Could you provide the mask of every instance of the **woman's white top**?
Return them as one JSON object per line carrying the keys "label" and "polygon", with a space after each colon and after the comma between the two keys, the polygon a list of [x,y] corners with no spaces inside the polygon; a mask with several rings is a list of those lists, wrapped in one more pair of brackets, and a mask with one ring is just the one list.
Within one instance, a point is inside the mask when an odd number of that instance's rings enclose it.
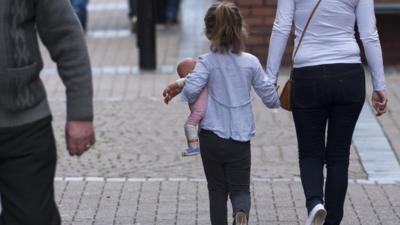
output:
{"label": "woman's white top", "polygon": [[[355,26],[357,21],[358,30],[364,47],[367,60],[371,71],[374,90],[385,90],[385,84],[382,53],[378,32],[376,26],[376,21],[373,0],[323,0],[311,21],[297,55],[294,59],[294,67],[296,68],[326,64],[345,63],[361,63],[360,50],[355,37]],[[301,35],[311,13],[318,0],[278,0],[277,12],[270,41],[266,73],[273,82],[276,82],[278,75],[282,59],[292,27],[293,21],[295,26],[295,48],[297,47]]]}

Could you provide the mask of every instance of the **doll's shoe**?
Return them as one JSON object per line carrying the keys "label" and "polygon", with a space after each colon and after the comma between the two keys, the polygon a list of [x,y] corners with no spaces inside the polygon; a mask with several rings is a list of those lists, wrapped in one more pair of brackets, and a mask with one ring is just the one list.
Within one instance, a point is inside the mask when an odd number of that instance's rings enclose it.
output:
{"label": "doll's shoe", "polygon": [[182,156],[194,156],[199,154],[200,152],[200,148],[198,147],[190,147],[188,148],[184,150],[186,151],[182,152]]}

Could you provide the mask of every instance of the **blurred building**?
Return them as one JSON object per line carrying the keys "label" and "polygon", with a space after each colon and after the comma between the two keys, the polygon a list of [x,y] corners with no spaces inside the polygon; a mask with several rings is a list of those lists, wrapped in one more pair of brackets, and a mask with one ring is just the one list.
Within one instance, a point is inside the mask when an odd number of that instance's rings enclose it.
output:
{"label": "blurred building", "polygon": [[[247,50],[259,57],[262,62],[265,62],[267,53],[267,48],[275,16],[276,4],[277,0],[231,0],[234,2],[241,8],[242,13],[246,19],[247,24],[249,28],[249,39],[247,43]],[[376,6],[377,22],[383,49],[385,65],[400,64],[400,0],[375,0]],[[287,64],[289,63],[293,45],[291,42],[286,50],[286,51],[283,61]]]}

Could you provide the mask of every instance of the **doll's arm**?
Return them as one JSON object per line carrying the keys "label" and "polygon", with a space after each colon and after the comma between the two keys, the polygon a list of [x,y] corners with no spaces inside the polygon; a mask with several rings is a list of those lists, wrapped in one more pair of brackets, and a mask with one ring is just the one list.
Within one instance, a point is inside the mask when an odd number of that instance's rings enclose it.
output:
{"label": "doll's arm", "polygon": [[181,78],[171,83],[164,89],[163,94],[164,98],[164,102],[167,104],[176,96],[181,92],[185,83],[186,78]]}

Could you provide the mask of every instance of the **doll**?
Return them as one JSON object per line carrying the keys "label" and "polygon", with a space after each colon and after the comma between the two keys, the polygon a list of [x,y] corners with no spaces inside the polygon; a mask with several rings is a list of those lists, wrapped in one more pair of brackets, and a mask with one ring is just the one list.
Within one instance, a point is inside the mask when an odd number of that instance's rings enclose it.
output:
{"label": "doll", "polygon": [[[199,154],[200,152],[198,133],[198,126],[204,115],[206,111],[207,105],[208,96],[207,91],[207,87],[205,87],[195,102],[188,104],[191,112],[184,126],[185,134],[187,141],[188,147],[182,152],[182,156],[193,156]],[[196,63],[194,59],[190,58],[186,58],[179,63],[177,67],[177,72],[180,78],[167,86],[163,93],[164,97],[164,101],[166,104],[181,91],[184,85],[186,77],[190,74],[195,67]]]}

